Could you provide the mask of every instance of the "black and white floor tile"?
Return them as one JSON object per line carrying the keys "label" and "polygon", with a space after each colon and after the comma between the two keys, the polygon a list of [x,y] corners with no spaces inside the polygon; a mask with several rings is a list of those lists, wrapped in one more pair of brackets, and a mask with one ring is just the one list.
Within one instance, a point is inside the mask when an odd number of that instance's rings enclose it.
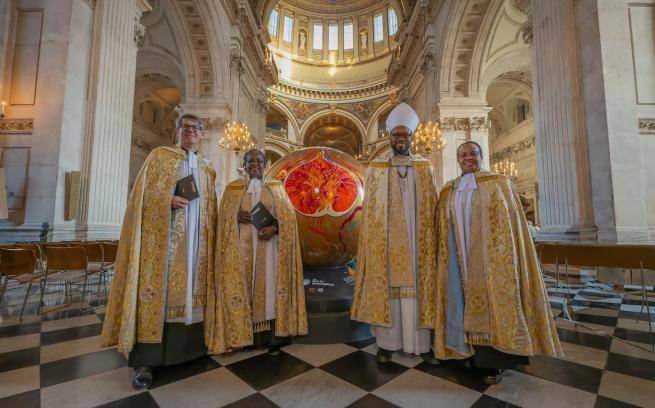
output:
{"label": "black and white floor tile", "polygon": [[[17,286],[8,291],[0,308],[0,407],[144,407],[330,407],[469,407],[484,408],[507,407],[655,407],[655,353],[650,352],[649,318],[655,326],[655,301],[649,317],[642,308],[639,297],[632,295],[621,297],[593,282],[548,290],[566,356],[559,359],[536,357],[531,359],[531,365],[507,371],[501,383],[491,386],[484,383],[478,373],[455,362],[434,366],[425,363],[417,357],[395,352],[391,364],[379,365],[375,360],[376,347],[373,338],[345,344],[315,345],[295,344],[285,347],[279,356],[271,356],[261,349],[218,356],[207,356],[188,363],[156,370],[152,389],[136,392],[131,386],[131,371],[124,357],[111,348],[102,348],[100,338],[103,308],[81,315],[78,302],[57,312],[36,316],[36,290],[30,297],[22,324],[18,319],[25,289]],[[591,328],[573,324],[562,317],[563,299],[569,299],[575,318]],[[62,301],[60,292],[53,291],[44,298],[45,305],[54,306]],[[612,334],[624,341],[601,335]],[[92,305],[100,301],[92,296]]]}

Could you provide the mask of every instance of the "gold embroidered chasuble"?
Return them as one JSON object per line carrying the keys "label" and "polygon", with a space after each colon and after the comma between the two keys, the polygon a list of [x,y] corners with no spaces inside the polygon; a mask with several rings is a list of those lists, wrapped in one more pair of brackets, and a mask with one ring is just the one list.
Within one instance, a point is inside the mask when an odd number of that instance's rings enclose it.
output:
{"label": "gold embroidered chasuble", "polygon": [[[390,298],[403,297],[401,287],[392,288],[392,284],[404,286],[412,283],[416,286],[414,291],[409,290],[409,296],[416,297],[418,309],[418,329],[433,329],[435,316],[434,295],[436,284],[436,234],[433,214],[436,209],[437,198],[432,166],[428,160],[420,156],[411,156],[411,163],[399,163],[403,165],[410,164],[414,171],[416,196],[417,224],[416,242],[417,256],[416,277],[407,274],[407,268],[411,261],[411,257],[399,255],[399,248],[406,247],[404,254],[408,253],[406,225],[389,219],[390,207],[394,207],[393,214],[403,214],[402,203],[398,201],[398,197],[389,197],[390,192],[399,191],[391,177],[396,177],[396,167],[390,158],[376,160],[370,163],[367,174],[361,226],[358,247],[356,277],[351,315],[352,319],[379,326],[392,327],[391,317]],[[389,233],[393,230],[400,234],[398,240]]]}
{"label": "gold embroidered chasuble", "polygon": [[[529,233],[525,216],[517,193],[509,179],[505,176],[486,172],[477,172],[475,176],[478,189],[472,193],[470,235],[467,254],[461,254],[460,245],[454,245],[462,284],[464,304],[464,338],[469,352],[459,351],[447,345],[447,339],[449,280],[448,260],[449,254],[449,233],[455,237],[455,242],[460,242],[455,213],[455,196],[461,177],[446,184],[440,193],[436,215],[437,239],[437,277],[434,349],[437,359],[462,359],[474,354],[473,345],[490,346],[505,353],[528,356],[538,354],[558,357],[562,352],[533,242]],[[467,255],[467,271],[464,277],[462,259]]]}
{"label": "gold embroidered chasuble", "polygon": [[[257,284],[253,295],[252,274],[253,267],[252,250],[244,249],[246,238],[241,238],[237,215],[244,201],[247,185],[245,180],[236,180],[228,185],[222,197],[217,225],[216,253],[217,261],[215,267],[219,301],[216,305],[217,327],[206,347],[213,353],[224,353],[231,349],[253,344],[254,323],[261,319],[261,309],[258,308],[259,300],[255,304],[254,310],[252,296],[257,297]],[[274,180],[264,180],[261,197],[266,197],[269,193],[276,211],[279,245],[276,281],[275,318],[274,335],[281,337],[307,334],[308,327],[303,282],[303,268],[294,207],[288,197],[281,182]]]}
{"label": "gold embroidered chasuble", "polygon": [[[185,151],[178,147],[158,147],[149,154],[137,177],[128,201],[121,232],[113,279],[102,332],[102,342],[104,346],[117,345],[117,350],[127,355],[136,343],[162,343],[164,321],[184,315],[187,287],[186,212],[170,208],[177,181],[183,177],[181,163],[186,157]],[[204,313],[205,336],[215,323],[214,308],[214,279],[207,273],[212,271],[214,255],[216,210],[215,173],[210,164],[198,156],[198,173],[200,194],[199,237],[196,278],[194,284],[193,307],[206,307]]]}
{"label": "gold embroidered chasuble", "polygon": [[[256,249],[256,254],[253,259],[254,248],[253,237],[253,227],[249,224],[239,224],[239,246],[241,258],[245,263],[246,284],[248,291],[248,298],[251,299],[252,309],[252,320],[255,326],[255,332],[262,331],[270,329],[270,323],[266,319],[266,271],[267,241],[257,240]],[[272,194],[268,188],[263,188],[261,191],[260,201],[270,213],[274,215],[273,211],[274,205]],[[252,210],[252,193],[246,192],[242,197],[240,209],[246,211]]]}

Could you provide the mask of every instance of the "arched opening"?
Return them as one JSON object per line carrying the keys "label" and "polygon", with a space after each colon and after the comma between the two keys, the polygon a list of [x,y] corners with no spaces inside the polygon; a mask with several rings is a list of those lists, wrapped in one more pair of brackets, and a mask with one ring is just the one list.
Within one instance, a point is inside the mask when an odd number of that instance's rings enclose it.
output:
{"label": "arched opening", "polygon": [[131,189],[135,179],[148,154],[156,147],[174,144],[173,136],[176,120],[178,116],[176,109],[181,100],[181,93],[180,89],[172,85],[172,79],[160,74],[147,74],[137,78],[136,82],[132,134],[132,145],[130,159],[129,185]]}
{"label": "arched opening", "polygon": [[492,109],[489,114],[491,124],[490,129],[490,165],[493,170],[495,166],[512,165],[517,169],[514,180],[526,212],[526,217],[537,224],[539,217],[535,132],[532,108],[532,93],[531,78],[528,73],[515,71],[503,74],[495,78],[487,90],[486,95],[487,102]]}
{"label": "arched opening", "polygon": [[358,157],[362,152],[362,144],[363,136],[356,125],[350,119],[335,113],[331,113],[320,117],[310,124],[305,132],[304,145],[308,147],[315,146],[320,146],[334,148],[349,154],[354,157]]}

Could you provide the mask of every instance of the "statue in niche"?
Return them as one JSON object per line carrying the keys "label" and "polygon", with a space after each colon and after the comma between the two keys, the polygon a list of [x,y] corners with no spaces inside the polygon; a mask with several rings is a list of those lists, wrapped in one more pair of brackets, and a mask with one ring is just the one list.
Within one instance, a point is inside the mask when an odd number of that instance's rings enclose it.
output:
{"label": "statue in niche", "polygon": [[366,30],[362,30],[360,33],[360,47],[361,49],[365,49],[367,48],[367,44],[368,38]]}
{"label": "statue in niche", "polygon": [[305,32],[306,31],[300,31],[299,40],[299,49],[303,51],[307,50],[306,49],[307,35]]}

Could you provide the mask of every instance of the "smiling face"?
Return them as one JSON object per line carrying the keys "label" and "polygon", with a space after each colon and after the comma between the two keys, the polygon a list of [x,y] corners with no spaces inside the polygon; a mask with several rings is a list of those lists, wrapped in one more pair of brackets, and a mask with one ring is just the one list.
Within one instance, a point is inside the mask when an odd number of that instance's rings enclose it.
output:
{"label": "smiling face", "polygon": [[412,137],[413,136],[411,130],[405,126],[398,126],[391,130],[390,137],[390,145],[395,155],[409,155],[409,151],[411,143]]}
{"label": "smiling face", "polygon": [[482,153],[477,145],[473,143],[463,143],[458,149],[457,154],[458,162],[463,174],[472,173],[479,171],[481,167],[482,159]]}
{"label": "smiling face", "polygon": [[251,179],[256,178],[262,179],[265,167],[265,158],[263,153],[257,150],[250,150],[244,157],[244,165],[246,172]]}
{"label": "smiling face", "polygon": [[204,135],[201,123],[192,118],[182,118],[181,122],[177,130],[177,136],[180,143],[181,147],[188,151],[197,151],[198,146]]}

